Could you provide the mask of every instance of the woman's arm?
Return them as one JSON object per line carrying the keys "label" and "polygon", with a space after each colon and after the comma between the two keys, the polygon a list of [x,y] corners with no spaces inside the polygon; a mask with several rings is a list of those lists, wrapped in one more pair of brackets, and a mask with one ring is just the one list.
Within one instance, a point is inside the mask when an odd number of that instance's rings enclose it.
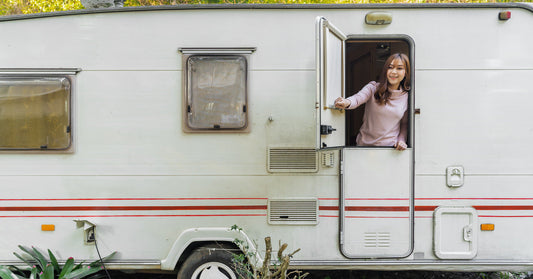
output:
{"label": "woman's arm", "polygon": [[372,81],[364,87],[357,93],[345,99],[345,98],[340,97],[335,100],[335,107],[345,109],[354,109],[361,105],[365,103],[372,97],[375,92],[377,88],[377,82]]}

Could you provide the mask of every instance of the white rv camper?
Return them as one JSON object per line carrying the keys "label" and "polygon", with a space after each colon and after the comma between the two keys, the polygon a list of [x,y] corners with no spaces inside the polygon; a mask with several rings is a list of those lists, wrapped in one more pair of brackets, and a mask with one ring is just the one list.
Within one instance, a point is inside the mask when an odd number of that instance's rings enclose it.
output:
{"label": "white rv camper", "polygon": [[[91,10],[0,18],[0,264],[19,264],[13,254],[19,244],[53,250],[61,258],[98,259],[94,239],[102,255],[119,252],[108,266],[118,269],[178,270],[182,278],[209,272],[236,278],[226,257],[216,251],[233,247],[236,237],[246,242],[259,261],[265,251],[264,236],[288,243],[290,249],[302,248],[293,258],[292,267],[320,269],[533,270],[533,113],[533,54],[533,4],[504,4],[440,5],[240,5],[176,6]],[[393,52],[408,53],[412,67],[409,113],[408,149],[402,152],[386,147],[356,147],[354,139],[361,124],[362,110],[346,111],[333,108],[334,98],[351,95],[378,76],[385,59]],[[208,258],[197,257],[207,247],[212,248]],[[235,224],[243,231],[228,230]]]}

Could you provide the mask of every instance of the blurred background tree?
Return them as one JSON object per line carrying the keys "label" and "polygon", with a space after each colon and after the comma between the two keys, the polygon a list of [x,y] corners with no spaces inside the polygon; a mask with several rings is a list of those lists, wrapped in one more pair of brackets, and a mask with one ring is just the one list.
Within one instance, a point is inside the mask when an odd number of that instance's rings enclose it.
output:
{"label": "blurred background tree", "polygon": [[[172,5],[183,4],[240,4],[245,3],[258,4],[265,3],[272,4],[276,3],[285,4],[307,4],[330,3],[421,3],[479,3],[502,2],[511,2],[507,0],[125,0],[124,7],[139,6]],[[26,14],[83,9],[80,0],[0,0],[0,15]],[[533,0],[524,0],[529,2]]]}

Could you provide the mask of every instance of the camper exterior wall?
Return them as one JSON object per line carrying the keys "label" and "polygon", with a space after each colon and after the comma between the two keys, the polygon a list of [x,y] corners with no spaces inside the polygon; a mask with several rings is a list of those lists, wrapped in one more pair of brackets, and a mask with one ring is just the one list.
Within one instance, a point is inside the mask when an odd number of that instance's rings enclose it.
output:
{"label": "camper exterior wall", "polygon": [[[281,9],[121,9],[116,12],[68,14],[54,17],[12,18],[0,22],[0,37],[7,38],[0,48],[0,68],[80,68],[73,90],[74,152],[67,154],[10,152],[0,153],[1,216],[0,237],[0,263],[12,263],[17,244],[53,249],[62,258],[98,258],[94,246],[84,244],[84,233],[73,220],[87,220],[96,225],[98,244],[103,255],[118,251],[115,268],[174,269],[183,249],[181,243],[190,243],[196,239],[182,232],[195,228],[227,228],[237,223],[263,253],[262,238],[268,235],[288,243],[290,249],[303,248],[294,258],[295,265],[323,268],[440,269],[529,269],[533,263],[533,243],[527,239],[533,227],[532,156],[533,129],[529,123],[531,90],[527,83],[533,74],[533,58],[530,54],[532,10],[519,5],[425,6],[410,6],[330,6]],[[407,35],[414,41],[415,107],[422,111],[414,116],[416,207],[414,253],[406,258],[395,260],[348,260],[339,252],[339,161],[331,169],[320,164],[317,173],[268,173],[267,168],[267,151],[269,147],[315,148],[317,123],[316,90],[315,20],[318,15],[329,19],[347,35],[366,36]],[[251,131],[244,133],[187,133],[182,130],[183,63],[178,47],[254,47],[258,49],[248,58],[248,118]],[[436,259],[433,246],[434,210],[423,210],[440,206],[478,207],[479,222],[496,223],[496,231],[479,233],[477,256],[473,260],[451,261]],[[278,198],[318,198],[320,209],[317,225],[270,225],[267,221],[267,200]],[[458,188],[446,187],[446,167],[461,164],[465,169],[465,186]],[[385,26],[371,26],[364,23],[365,13],[384,9],[393,15],[393,24]],[[197,240],[228,240],[228,233],[221,236],[207,229]],[[395,200],[364,201],[367,206],[395,206]],[[499,21],[496,16],[501,9],[511,10],[513,17],[508,21]],[[55,232],[40,231],[40,224],[56,224]],[[392,213],[374,213],[370,216],[391,218]],[[337,161],[340,152],[333,151]]]}

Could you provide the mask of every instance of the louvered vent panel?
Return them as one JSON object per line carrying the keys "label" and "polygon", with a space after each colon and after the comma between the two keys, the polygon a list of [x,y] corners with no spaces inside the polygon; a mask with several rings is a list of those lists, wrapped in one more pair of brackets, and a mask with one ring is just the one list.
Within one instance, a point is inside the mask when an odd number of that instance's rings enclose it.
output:
{"label": "louvered vent panel", "polygon": [[381,248],[390,247],[390,233],[388,232],[366,232],[364,235],[365,240],[364,238],[365,243],[364,246],[368,248]]}
{"label": "louvered vent panel", "polygon": [[311,148],[269,148],[268,153],[268,172],[316,172],[318,169],[318,164],[317,153],[315,149]]}
{"label": "louvered vent panel", "polygon": [[268,213],[269,223],[274,224],[317,224],[318,220],[318,201],[315,199],[301,199],[293,200],[286,199],[282,200],[269,200],[268,205]]}

